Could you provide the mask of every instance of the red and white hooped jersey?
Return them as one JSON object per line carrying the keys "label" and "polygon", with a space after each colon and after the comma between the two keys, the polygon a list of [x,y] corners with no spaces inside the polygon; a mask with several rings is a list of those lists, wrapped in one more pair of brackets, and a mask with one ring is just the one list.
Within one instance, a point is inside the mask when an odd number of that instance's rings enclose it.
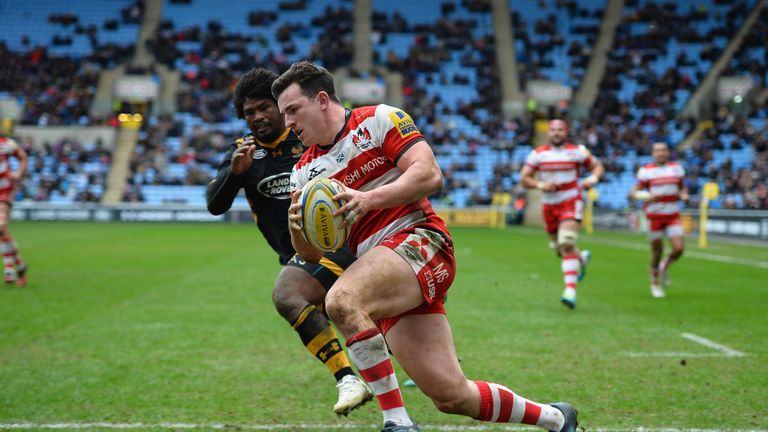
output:
{"label": "red and white hooped jersey", "polygon": [[10,176],[12,171],[10,160],[10,158],[16,154],[18,146],[12,139],[0,137],[0,190],[4,190],[13,187],[13,183]]}
{"label": "red and white hooped jersey", "polygon": [[545,182],[553,182],[557,187],[556,192],[542,192],[542,203],[549,205],[558,204],[574,198],[581,198],[581,188],[579,184],[579,180],[582,167],[590,171],[595,165],[597,160],[585,146],[566,143],[564,145],[557,147],[548,144],[537,147],[527,156],[526,165],[535,171],[539,171],[540,181]]}
{"label": "red and white hooped jersey", "polygon": [[681,166],[674,162],[669,162],[664,165],[658,165],[654,163],[647,164],[639,169],[637,175],[637,184],[638,188],[646,190],[653,195],[661,196],[658,202],[646,203],[644,207],[647,218],[675,216],[679,214],[679,208],[680,196],[683,186],[685,171]]}
{"label": "red and white hooped jersey", "polygon": [[[325,146],[312,145],[294,166],[291,178],[291,190],[298,190],[315,177],[335,178],[349,188],[361,191],[368,191],[396,181],[402,173],[396,165],[400,156],[412,145],[425,139],[409,115],[400,109],[381,104],[374,106],[361,107],[348,112],[346,124],[333,145]],[[391,235],[404,229],[417,226],[441,233],[449,240],[450,236],[444,222],[436,215],[429,201],[426,197],[415,202],[386,209],[372,210],[351,226],[348,243],[359,257]]]}

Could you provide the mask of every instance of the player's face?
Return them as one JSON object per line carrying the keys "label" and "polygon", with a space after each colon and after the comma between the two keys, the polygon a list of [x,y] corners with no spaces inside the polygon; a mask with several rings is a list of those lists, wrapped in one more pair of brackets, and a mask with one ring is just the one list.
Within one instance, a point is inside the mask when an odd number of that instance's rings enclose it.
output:
{"label": "player's face", "polygon": [[652,150],[652,156],[654,160],[658,164],[666,164],[669,160],[669,150],[666,144],[662,143],[654,143]]}
{"label": "player's face", "polygon": [[278,138],[285,129],[285,124],[276,104],[272,99],[266,98],[253,98],[247,97],[243,105],[244,116],[249,128],[253,134],[259,141],[266,142],[271,142]]}
{"label": "player's face", "polygon": [[551,124],[548,129],[547,133],[549,141],[552,145],[559,146],[566,140],[567,134],[567,130],[565,126],[560,124]]}
{"label": "player's face", "polygon": [[329,144],[324,137],[327,133],[323,119],[322,108],[317,96],[311,99],[305,95],[297,83],[293,83],[284,90],[280,95],[278,99],[278,105],[284,116],[286,127],[293,129],[301,141],[307,146]]}

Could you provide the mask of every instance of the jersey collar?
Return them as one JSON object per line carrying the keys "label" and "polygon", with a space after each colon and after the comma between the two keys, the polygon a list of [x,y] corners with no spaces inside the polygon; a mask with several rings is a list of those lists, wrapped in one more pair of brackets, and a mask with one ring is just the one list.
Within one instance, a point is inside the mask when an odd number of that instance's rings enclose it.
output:
{"label": "jersey collar", "polygon": [[273,141],[268,143],[261,142],[260,140],[256,139],[256,142],[262,147],[273,149],[282,142],[286,140],[292,129],[286,128],[280,136]]}

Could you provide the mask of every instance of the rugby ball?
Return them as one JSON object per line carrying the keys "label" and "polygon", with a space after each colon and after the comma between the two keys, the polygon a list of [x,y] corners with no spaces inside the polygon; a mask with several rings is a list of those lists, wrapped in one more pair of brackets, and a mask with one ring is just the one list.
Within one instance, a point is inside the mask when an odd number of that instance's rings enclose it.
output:
{"label": "rugby ball", "polygon": [[315,248],[325,252],[334,252],[345,244],[348,232],[338,228],[344,216],[333,216],[332,213],[344,205],[343,201],[333,199],[334,195],[343,192],[342,186],[335,181],[325,178],[318,178],[310,181],[302,189],[299,200],[302,206],[302,226],[303,234],[308,243]]}

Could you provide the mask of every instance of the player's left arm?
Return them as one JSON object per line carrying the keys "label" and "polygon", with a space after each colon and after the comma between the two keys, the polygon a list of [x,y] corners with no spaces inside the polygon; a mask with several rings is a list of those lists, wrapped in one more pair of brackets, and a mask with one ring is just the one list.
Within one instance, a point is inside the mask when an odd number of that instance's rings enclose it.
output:
{"label": "player's left arm", "polygon": [[337,199],[345,200],[346,204],[333,214],[354,214],[355,221],[371,210],[389,208],[414,202],[441,190],[443,183],[442,173],[434,155],[429,145],[425,140],[419,138],[405,150],[396,161],[396,166],[402,173],[395,181],[389,184],[364,192],[346,188],[344,192],[336,195]]}
{"label": "player's left arm", "polygon": [[605,170],[604,166],[601,161],[597,158],[588,153],[588,158],[584,161],[587,167],[590,171],[590,175],[582,181],[582,184],[585,189],[589,189],[593,187],[597,184],[604,174]]}
{"label": "player's left arm", "polygon": [[18,168],[15,172],[11,173],[11,176],[14,181],[18,181],[22,179],[25,174],[27,170],[28,164],[28,155],[24,149],[20,146],[14,142],[15,146],[14,154],[17,159],[19,163]]}
{"label": "player's left arm", "polygon": [[685,183],[685,172],[681,170],[681,174],[680,178],[679,187],[680,191],[679,196],[686,206],[690,205],[690,198],[688,189]]}

